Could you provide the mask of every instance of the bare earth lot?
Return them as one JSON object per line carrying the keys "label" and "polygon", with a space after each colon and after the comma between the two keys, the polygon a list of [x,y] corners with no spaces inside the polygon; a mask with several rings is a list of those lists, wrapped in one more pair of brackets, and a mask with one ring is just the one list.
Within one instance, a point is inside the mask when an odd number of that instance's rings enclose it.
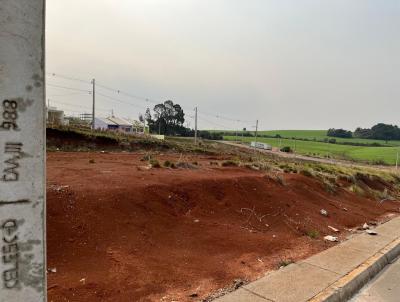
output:
{"label": "bare earth lot", "polygon": [[[279,177],[250,169],[231,167],[221,168],[209,162],[218,162],[219,158],[207,156],[194,156],[187,158],[188,162],[197,161],[199,165],[188,169],[149,169],[141,153],[77,153],[49,152],[47,160],[47,200],[48,268],[57,270],[48,273],[49,301],[200,301],[221,288],[231,287],[234,281],[239,279],[249,281],[260,277],[269,270],[277,269],[282,262],[290,260],[296,261],[327,248],[332,244],[323,241],[323,235],[331,234],[328,225],[341,229],[340,237],[345,238],[348,233],[344,228],[353,228],[368,221],[386,219],[390,213],[398,213],[399,203],[386,201],[381,206],[375,201],[360,197],[343,189],[334,194],[329,194],[317,180],[298,174],[283,174]],[[178,162],[180,155],[159,155],[158,159],[162,162],[166,159]],[[320,215],[320,209],[327,209],[329,217]],[[319,237],[314,239],[307,235],[316,231]]]}

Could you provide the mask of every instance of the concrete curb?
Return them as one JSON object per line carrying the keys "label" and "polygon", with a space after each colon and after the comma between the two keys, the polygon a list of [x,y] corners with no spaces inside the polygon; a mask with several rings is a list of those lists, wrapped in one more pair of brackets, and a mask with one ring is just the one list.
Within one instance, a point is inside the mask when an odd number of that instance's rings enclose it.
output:
{"label": "concrete curb", "polygon": [[358,267],[346,275],[341,278],[309,301],[312,302],[340,302],[347,301],[352,297],[387,265],[400,256],[400,239],[396,239],[367,260]]}
{"label": "concrete curb", "polygon": [[358,234],[343,242],[297,263],[292,264],[279,270],[268,273],[263,277],[244,286],[240,289],[217,299],[216,302],[247,302],[258,301],[287,302],[344,302],[350,298],[383,269],[387,265],[400,255],[400,216],[376,227],[377,236],[372,236],[365,233]]}

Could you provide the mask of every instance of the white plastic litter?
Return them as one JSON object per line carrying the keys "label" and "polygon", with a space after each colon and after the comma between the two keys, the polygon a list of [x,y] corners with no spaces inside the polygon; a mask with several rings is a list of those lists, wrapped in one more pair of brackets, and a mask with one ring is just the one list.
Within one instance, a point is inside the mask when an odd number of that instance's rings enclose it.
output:
{"label": "white plastic litter", "polygon": [[324,239],[324,240],[332,242],[336,242],[338,241],[338,237],[333,237],[335,236],[327,235],[329,236],[325,236]]}

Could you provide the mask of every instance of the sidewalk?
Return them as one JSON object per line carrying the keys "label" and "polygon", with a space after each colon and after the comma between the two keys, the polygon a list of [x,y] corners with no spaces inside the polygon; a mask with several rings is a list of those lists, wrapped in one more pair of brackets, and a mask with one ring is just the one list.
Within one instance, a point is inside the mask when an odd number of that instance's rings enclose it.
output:
{"label": "sidewalk", "polygon": [[379,272],[388,263],[400,254],[400,216],[386,223],[376,227],[377,237],[366,234],[357,235],[347,241],[300,262],[270,273],[264,277],[216,300],[216,302],[260,302],[271,301],[275,302],[330,301],[345,301]]}

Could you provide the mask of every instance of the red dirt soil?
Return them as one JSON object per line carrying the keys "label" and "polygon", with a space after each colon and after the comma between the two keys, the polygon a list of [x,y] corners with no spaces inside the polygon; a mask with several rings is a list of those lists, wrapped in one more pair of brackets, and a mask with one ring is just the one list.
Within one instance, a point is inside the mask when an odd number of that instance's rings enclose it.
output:
{"label": "red dirt soil", "polygon": [[[331,234],[328,224],[343,231],[339,235],[343,240],[347,233],[343,228],[353,228],[371,220],[384,219],[388,214],[398,212],[399,203],[387,201],[380,206],[374,201],[359,197],[342,189],[333,195],[326,192],[322,184],[313,179],[297,174],[282,174],[284,183],[262,172],[233,167],[220,168],[210,164],[210,156],[193,156],[187,160],[199,162],[199,166],[194,169],[149,169],[141,159],[144,154],[112,153],[48,153],[47,164],[47,201],[48,267],[57,271],[48,273],[48,299],[55,302],[68,301],[200,301],[218,289],[231,286],[235,279],[250,281],[259,278],[267,271],[278,268],[280,262],[289,260],[298,261],[333,245],[322,240],[324,235]],[[162,162],[166,159],[177,161],[179,156],[161,154],[157,158]],[[320,235],[318,239],[313,239],[305,234],[316,229]],[[320,215],[320,209],[327,209],[329,217]]]}

